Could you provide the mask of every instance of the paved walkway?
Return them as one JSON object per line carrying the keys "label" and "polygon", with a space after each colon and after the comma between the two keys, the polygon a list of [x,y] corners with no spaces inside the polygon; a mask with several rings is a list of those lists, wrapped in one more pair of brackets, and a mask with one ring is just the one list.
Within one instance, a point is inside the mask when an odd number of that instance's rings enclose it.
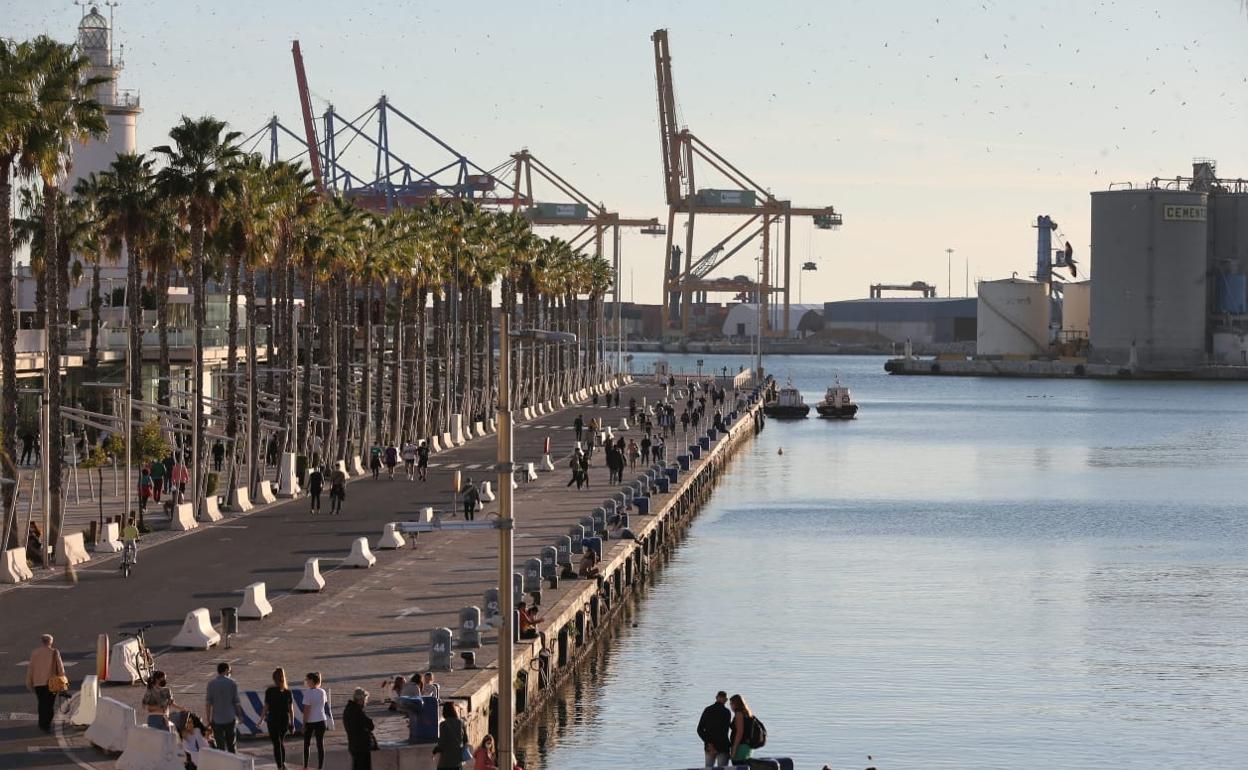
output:
{"label": "paved walkway", "polygon": [[[378,564],[371,570],[336,569],[332,560],[345,556],[353,538],[366,537],[375,544],[385,522],[406,519],[425,506],[450,507],[452,473],[457,470],[479,482],[488,477],[497,450],[494,436],[434,456],[428,483],[362,477],[350,484],[343,516],[310,515],[306,498],[281,503],[143,548],[135,574],[125,581],[116,572],[114,558],[83,565],[76,588],[59,579],[29,583],[0,595],[0,768],[64,765],[66,755],[37,749],[55,744],[39,735],[32,720],[33,698],[24,691],[24,660],[41,632],[55,633],[75,683],[93,667],[95,637],[150,623],[149,641],[184,704],[201,709],[203,687],[221,660],[231,660],[244,689],[262,689],[275,666],[284,666],[293,681],[309,670],[319,670],[334,693],[336,711],[354,686],[364,686],[379,698],[382,679],[427,668],[429,629],[455,625],[459,608],[483,603],[483,592],[496,584],[496,533],[451,531],[421,535],[417,548],[378,553]],[[608,490],[602,452],[596,452],[588,490],[568,489],[566,465],[557,459],[555,471],[519,488],[516,500],[516,569],[600,502]],[[188,610],[201,606],[210,608],[216,621],[220,607],[235,606],[245,584],[265,580],[276,612],[265,621],[245,621],[230,650],[169,652],[166,647]],[[624,408],[579,405],[516,426],[516,457],[519,462],[540,460],[543,440],[549,435],[556,458],[566,457],[574,438],[570,425],[578,412],[617,427],[631,397],[653,400],[662,393],[657,387],[634,384],[624,389]],[[318,595],[289,592],[302,574],[305,559],[322,556],[328,588]],[[442,676],[444,696],[466,681],[473,672],[458,671]],[[107,687],[103,694],[137,703],[140,688]],[[493,665],[493,635],[486,635],[477,664]],[[395,719],[383,726],[382,735],[398,738],[402,727]],[[259,757],[267,757],[267,741],[247,744]],[[92,749],[73,750],[82,759],[101,756]],[[554,591],[543,603],[553,603],[561,593]]]}

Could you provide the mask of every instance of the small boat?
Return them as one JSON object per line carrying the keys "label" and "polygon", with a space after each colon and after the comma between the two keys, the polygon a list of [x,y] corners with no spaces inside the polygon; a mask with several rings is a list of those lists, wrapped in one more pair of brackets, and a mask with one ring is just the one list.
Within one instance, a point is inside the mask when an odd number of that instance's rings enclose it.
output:
{"label": "small boat", "polygon": [[816,410],[821,417],[837,419],[854,419],[859,406],[852,402],[849,388],[840,384],[838,379],[834,385],[828,388],[824,398],[820,403],[816,405]]}
{"label": "small boat", "polygon": [[784,387],[779,389],[775,398],[764,404],[763,412],[766,416],[776,418],[804,418],[808,416],[810,408],[803,400],[799,391],[789,383]]}

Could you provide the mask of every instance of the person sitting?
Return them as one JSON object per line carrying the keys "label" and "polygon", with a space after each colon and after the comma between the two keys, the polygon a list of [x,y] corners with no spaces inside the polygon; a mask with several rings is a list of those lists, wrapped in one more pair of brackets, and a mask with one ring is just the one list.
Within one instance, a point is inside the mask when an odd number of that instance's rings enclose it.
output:
{"label": "person sitting", "polygon": [[596,553],[592,548],[586,547],[580,565],[579,572],[579,576],[584,579],[597,578],[601,576],[601,570],[599,566],[600,561]]}
{"label": "person sitting", "polygon": [[538,637],[537,623],[543,622],[543,618],[537,617],[537,612],[535,607],[531,608],[525,603],[521,602],[517,610],[519,618],[519,634],[521,639],[533,639]]}

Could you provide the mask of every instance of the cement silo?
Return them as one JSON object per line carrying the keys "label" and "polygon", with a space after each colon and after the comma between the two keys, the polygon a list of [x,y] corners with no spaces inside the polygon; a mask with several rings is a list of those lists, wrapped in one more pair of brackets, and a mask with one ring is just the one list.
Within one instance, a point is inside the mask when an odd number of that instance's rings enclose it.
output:
{"label": "cement silo", "polygon": [[1091,299],[1092,290],[1090,281],[1082,281],[1063,284],[1062,316],[1061,331],[1064,339],[1074,339],[1087,338],[1090,331]]}
{"label": "cement silo", "polygon": [[1091,257],[1095,277],[1092,283],[1090,360],[1121,364],[1137,363],[1143,369],[1189,369],[1205,361],[1208,238],[1207,193],[1198,191],[1149,188],[1092,192]]}
{"label": "cement silo", "polygon": [[1049,352],[1049,300],[1047,283],[1012,278],[1003,280],[979,282],[978,289],[976,354],[981,355],[1035,355]]}

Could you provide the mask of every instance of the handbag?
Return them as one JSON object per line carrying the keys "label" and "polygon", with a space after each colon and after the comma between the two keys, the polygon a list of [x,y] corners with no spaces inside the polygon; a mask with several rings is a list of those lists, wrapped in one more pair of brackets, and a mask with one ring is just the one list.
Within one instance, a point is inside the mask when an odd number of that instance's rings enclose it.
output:
{"label": "handbag", "polygon": [[69,681],[67,677],[63,675],[55,674],[48,678],[47,687],[52,694],[58,694],[69,690]]}
{"label": "handbag", "polygon": [[470,747],[466,745],[463,745],[461,751],[461,762],[473,762],[474,760],[473,753]]}

